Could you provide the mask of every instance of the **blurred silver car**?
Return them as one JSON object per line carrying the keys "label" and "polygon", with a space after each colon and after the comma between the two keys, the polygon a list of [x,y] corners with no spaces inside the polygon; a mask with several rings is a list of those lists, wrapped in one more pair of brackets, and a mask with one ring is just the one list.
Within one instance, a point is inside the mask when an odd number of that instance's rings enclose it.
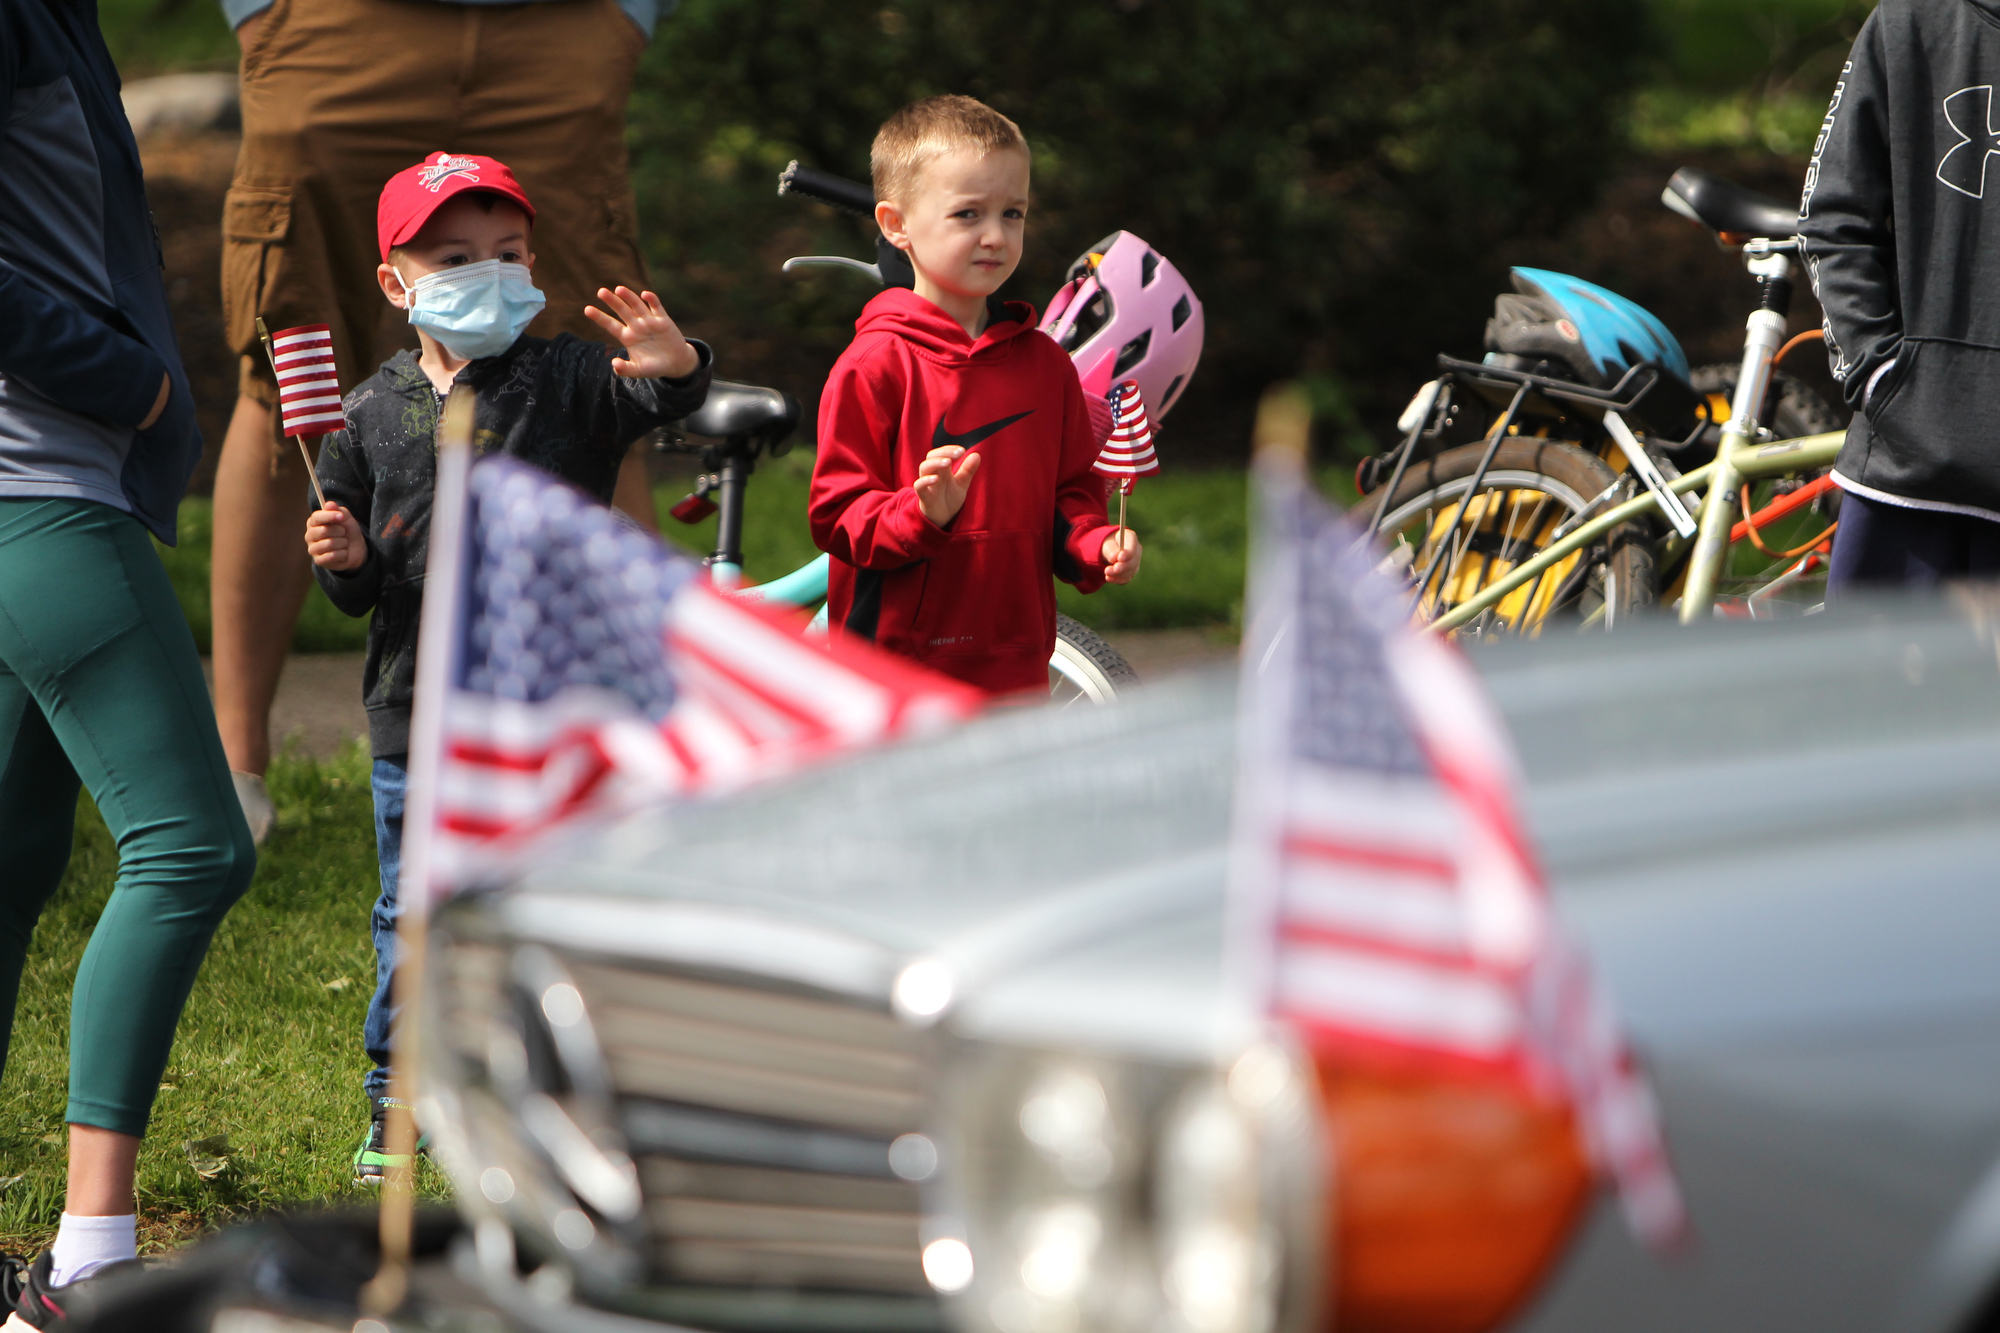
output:
{"label": "blurred silver car", "polygon": [[1567,923],[1584,941],[1653,1074],[1696,1232],[1685,1255],[1643,1254],[1586,1179],[1571,1133],[1446,1088],[1360,1092],[1233,1004],[1223,984],[1224,870],[1234,763],[1234,677],[1170,681],[1108,709],[1018,712],[930,742],[847,760],[730,800],[592,829],[518,881],[449,905],[433,922],[424,1117],[473,1228],[462,1269],[519,1322],[545,1328],[1260,1333],[1331,1326],[1383,1330],[1968,1329],[1981,1326],[2000,1257],[2000,660],[1979,602],[1871,606],[1778,624],[1669,628],[1483,648],[1474,654],[1515,734],[1529,783],[1528,808]]}

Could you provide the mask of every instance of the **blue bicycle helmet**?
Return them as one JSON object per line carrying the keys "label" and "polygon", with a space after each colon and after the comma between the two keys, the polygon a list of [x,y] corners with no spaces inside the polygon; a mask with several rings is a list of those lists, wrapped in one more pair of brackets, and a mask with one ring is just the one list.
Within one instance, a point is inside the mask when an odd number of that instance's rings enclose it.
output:
{"label": "blue bicycle helmet", "polygon": [[1669,380],[1647,395],[1648,405],[1655,400],[1672,420],[1658,423],[1678,434],[1695,401],[1686,354],[1671,332],[1655,317],[1635,303],[1601,286],[1554,271],[1516,267],[1510,273],[1515,292],[1496,297],[1494,317],[1487,324],[1485,344],[1489,353],[1545,360],[1566,368],[1582,383],[1599,389],[1613,387],[1632,366],[1650,361],[1667,373]]}
{"label": "blue bicycle helmet", "polygon": [[1635,303],[1601,286],[1554,271],[1517,267],[1509,272],[1518,295],[1501,295],[1486,334],[1489,351],[1550,357],[1568,364],[1583,382],[1599,387],[1610,387],[1634,364],[1652,361],[1685,383],[1690,377],[1689,361],[1677,340],[1657,318]]}

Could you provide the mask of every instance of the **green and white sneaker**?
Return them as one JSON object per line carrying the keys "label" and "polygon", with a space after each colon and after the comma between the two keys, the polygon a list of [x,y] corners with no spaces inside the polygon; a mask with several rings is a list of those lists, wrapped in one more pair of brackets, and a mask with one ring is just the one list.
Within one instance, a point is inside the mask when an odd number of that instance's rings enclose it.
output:
{"label": "green and white sneaker", "polygon": [[[390,1107],[403,1104],[394,1098],[385,1096],[373,1099],[369,1131],[353,1158],[353,1181],[358,1184],[373,1186],[381,1185],[390,1167],[407,1165],[410,1159],[387,1152],[386,1135],[386,1113]],[[419,1155],[427,1151],[428,1137],[420,1134],[416,1146]]]}

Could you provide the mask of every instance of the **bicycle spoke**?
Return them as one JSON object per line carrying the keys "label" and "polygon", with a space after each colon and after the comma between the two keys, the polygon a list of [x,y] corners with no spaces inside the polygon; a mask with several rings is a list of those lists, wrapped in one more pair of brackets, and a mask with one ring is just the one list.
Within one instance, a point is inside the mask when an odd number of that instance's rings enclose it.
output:
{"label": "bicycle spoke", "polygon": [[[1519,527],[1525,541],[1530,534],[1535,533],[1542,514],[1553,498],[1545,493],[1540,493],[1535,508],[1530,514],[1527,522]],[[1515,563],[1511,558],[1514,547],[1512,542],[1502,550],[1497,560]],[[1533,550],[1539,550],[1545,548],[1549,540],[1545,538],[1534,542]]]}

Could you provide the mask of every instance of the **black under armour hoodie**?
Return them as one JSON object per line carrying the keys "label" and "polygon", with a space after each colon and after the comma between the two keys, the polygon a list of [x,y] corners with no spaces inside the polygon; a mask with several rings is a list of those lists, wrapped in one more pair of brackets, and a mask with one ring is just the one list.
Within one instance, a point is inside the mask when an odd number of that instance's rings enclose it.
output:
{"label": "black under armour hoodie", "polygon": [[1845,489],[1889,503],[2000,519],[2000,102],[2000,0],[1885,0],[1864,23],[1833,96],[1807,175],[1801,206],[1801,253],[1822,307],[1832,372],[1856,414],[1836,465],[1836,479]]}

